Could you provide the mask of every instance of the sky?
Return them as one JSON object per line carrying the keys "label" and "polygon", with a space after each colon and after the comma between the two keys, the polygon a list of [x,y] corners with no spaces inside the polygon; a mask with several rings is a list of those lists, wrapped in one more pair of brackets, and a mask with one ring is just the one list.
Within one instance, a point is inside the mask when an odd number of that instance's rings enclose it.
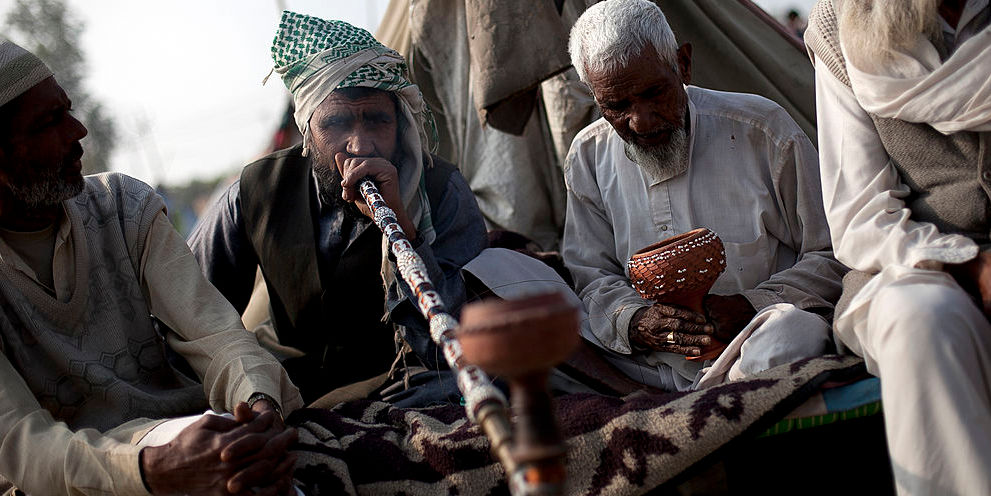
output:
{"label": "sky", "polygon": [[[377,0],[67,0],[70,6],[85,25],[82,46],[89,67],[85,83],[90,93],[103,103],[117,123],[118,141],[111,168],[155,185],[179,185],[196,178],[208,180],[224,174],[232,174],[262,154],[282,116],[290,96],[276,74],[264,86],[260,83],[272,68],[270,48],[283,8],[328,19],[345,20],[374,33],[389,1]],[[777,17],[793,7],[805,15],[815,0],[757,0],[758,4]],[[0,0],[0,16],[5,16],[14,1]]]}
{"label": "sky", "polygon": [[[116,121],[119,136],[111,168],[154,184],[180,185],[194,178],[208,179],[234,172],[262,154],[281,118],[290,97],[277,73],[263,86],[262,81],[272,67],[270,49],[283,8],[329,19],[342,19],[374,32],[389,0],[68,0],[71,9],[86,24],[82,42],[88,68],[86,87],[102,103]],[[0,0],[0,16],[5,16],[13,0]]]}

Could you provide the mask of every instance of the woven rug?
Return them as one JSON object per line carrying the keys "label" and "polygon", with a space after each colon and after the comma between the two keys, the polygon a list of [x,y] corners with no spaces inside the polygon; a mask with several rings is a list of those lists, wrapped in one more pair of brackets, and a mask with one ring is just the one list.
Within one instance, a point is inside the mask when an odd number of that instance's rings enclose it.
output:
{"label": "woven rug", "polygon": [[[843,380],[863,373],[863,363],[858,357],[830,355],[777,367],[749,379],[694,392],[653,395],[636,393],[622,398],[583,394],[564,395],[556,399],[556,410],[569,448],[566,494],[601,495],[642,494],[668,481],[735,440],[751,438],[800,404],[826,380]],[[396,409],[383,402],[358,402],[346,403],[330,410],[306,409],[294,412],[287,421],[299,429],[297,480],[307,495],[350,494],[463,495],[508,494],[503,470],[489,453],[489,443],[479,428],[468,421],[462,407],[452,405],[423,409]]]}

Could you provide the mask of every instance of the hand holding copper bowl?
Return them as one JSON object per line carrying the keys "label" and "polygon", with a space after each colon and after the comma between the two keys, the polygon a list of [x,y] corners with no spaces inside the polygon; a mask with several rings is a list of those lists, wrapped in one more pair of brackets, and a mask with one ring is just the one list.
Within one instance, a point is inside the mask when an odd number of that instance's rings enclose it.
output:
{"label": "hand holding copper bowl", "polygon": [[[719,276],[726,268],[725,250],[718,236],[707,228],[698,228],[666,239],[637,251],[627,262],[632,286],[643,298],[666,304],[681,306],[704,315],[703,299]],[[704,359],[717,355],[727,345],[713,339],[713,343],[703,350],[701,357],[688,357],[688,359]]]}

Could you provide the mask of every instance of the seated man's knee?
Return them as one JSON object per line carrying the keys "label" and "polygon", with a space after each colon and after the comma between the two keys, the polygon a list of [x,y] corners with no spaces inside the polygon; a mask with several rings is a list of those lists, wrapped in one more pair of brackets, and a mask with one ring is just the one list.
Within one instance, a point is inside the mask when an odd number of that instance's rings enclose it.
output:
{"label": "seated man's knee", "polygon": [[874,339],[883,340],[876,345],[883,352],[896,354],[902,359],[927,359],[934,353],[973,345],[975,332],[981,332],[988,327],[988,322],[969,295],[957,286],[938,284],[908,284],[888,287],[878,292],[872,303],[869,323]]}
{"label": "seated man's knee", "polygon": [[767,320],[741,346],[741,356],[737,369],[745,375],[752,375],[779,365],[821,355],[830,351],[831,326],[821,316],[802,310],[792,305],[779,305],[780,309],[766,309],[754,319],[761,318],[765,312]]}

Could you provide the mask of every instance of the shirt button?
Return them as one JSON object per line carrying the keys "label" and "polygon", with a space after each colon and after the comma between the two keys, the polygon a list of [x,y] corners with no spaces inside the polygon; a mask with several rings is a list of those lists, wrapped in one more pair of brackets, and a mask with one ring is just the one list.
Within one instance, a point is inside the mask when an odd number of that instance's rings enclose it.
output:
{"label": "shirt button", "polygon": [[981,175],[983,179],[987,181],[991,181],[991,171],[983,171]]}
{"label": "shirt button", "polygon": [[666,231],[668,230],[668,226],[666,225],[662,225],[661,228],[662,231]]}

